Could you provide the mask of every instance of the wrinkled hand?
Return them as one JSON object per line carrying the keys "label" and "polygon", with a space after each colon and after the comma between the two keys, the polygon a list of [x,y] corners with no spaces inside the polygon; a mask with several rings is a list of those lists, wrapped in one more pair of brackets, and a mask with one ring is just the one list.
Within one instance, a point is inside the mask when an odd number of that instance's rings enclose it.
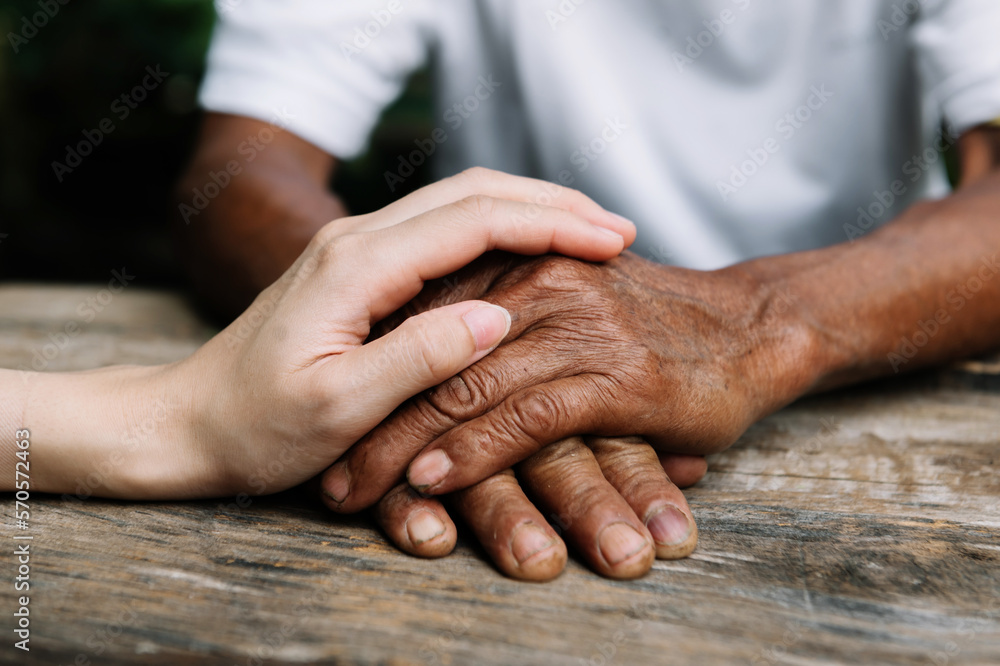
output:
{"label": "wrinkled hand", "polygon": [[794,359],[780,355],[786,341],[800,333],[776,307],[774,295],[734,270],[702,272],[657,265],[628,253],[599,265],[553,257],[524,260],[506,256],[490,256],[459,273],[458,283],[470,276],[485,288],[481,298],[508,308],[515,320],[505,343],[487,359],[403,406],[358,444],[324,475],[324,487],[339,510],[356,510],[377,501],[406,471],[410,484],[428,494],[441,494],[467,487],[530,456],[547,444],[576,435],[641,436],[659,451],[702,455],[727,448],[753,422],[799,395],[805,388],[794,381]]}
{"label": "wrinkled hand", "polygon": [[697,530],[680,488],[694,484],[706,473],[703,457],[665,455],[658,460],[652,449],[635,438],[572,438],[550,445],[517,467],[516,474],[510,469],[442,499],[419,494],[402,482],[377,504],[376,517],[392,541],[411,554],[426,557],[439,557],[450,553],[456,542],[456,528],[440,500],[445,498],[456,514],[464,519],[491,558],[504,573],[518,579],[541,581],[554,578],[563,570],[567,558],[566,541],[578,551],[593,570],[608,577],[624,579],[639,577],[650,569],[654,558],[676,559],[688,556],[697,545]]}
{"label": "wrinkled hand", "polygon": [[[419,294],[425,282],[453,272],[485,252],[497,249],[534,254],[562,252],[593,261],[616,256],[634,237],[634,227],[576,192],[528,179],[479,170],[431,185],[371,214],[336,221],[323,228],[284,276],[259,295],[249,310],[190,357],[162,372],[171,376],[152,385],[180,392],[193,405],[186,440],[202,465],[175,453],[182,471],[157,488],[146,482],[127,492],[172,496],[278,492],[315,476],[405,400],[437,384],[490,353],[506,333],[511,317],[502,309],[480,301],[468,300],[423,312],[382,337],[365,343],[372,323],[381,320]],[[147,466],[156,469],[163,466],[149,453]],[[535,203],[545,193],[548,206]]]}
{"label": "wrinkled hand", "polygon": [[[564,390],[561,380],[572,377],[606,379],[635,392],[635,398],[619,394],[620,406],[597,405],[609,418],[592,429],[607,434],[650,433],[660,449],[702,454],[728,446],[751,422],[783,400],[768,396],[750,374],[770,365],[761,352],[777,348],[785,333],[771,312],[767,295],[735,274],[695,272],[655,265],[628,254],[601,266],[549,257],[527,261],[496,253],[427,288],[416,301],[384,326],[389,330],[407,314],[472,295],[509,306],[515,316],[514,329],[497,353],[504,354],[500,363],[483,362],[406,405],[351,450],[324,478],[327,504],[336,511],[350,512],[371,504],[401,476],[407,462],[424,444],[489,412],[523,387],[542,386]],[[627,456],[598,456],[600,465],[586,467],[587,482],[579,482],[579,440],[571,447],[565,442],[535,455],[517,471],[523,485],[530,490],[550,489],[535,496],[557,527],[563,514],[585,517],[570,523],[566,535],[599,572],[619,578],[642,574],[652,561],[648,554],[614,563],[602,554],[600,541],[611,514],[626,515],[641,539],[651,536],[641,525],[653,530],[656,550],[661,557],[681,557],[692,551],[697,538],[687,505],[670,481]],[[547,578],[561,570],[562,564],[526,566],[515,559],[517,519],[534,524],[544,533],[547,527],[510,475],[495,476],[459,494],[457,505],[503,570],[519,578]],[[423,555],[441,555],[451,550],[455,529],[438,503],[397,486],[381,504],[378,514],[390,536],[407,551]],[[497,445],[471,454],[489,474],[490,460],[513,461],[502,449],[513,433],[528,433],[528,428],[505,429],[496,427],[478,440]],[[668,473],[681,487],[697,481],[705,471],[703,459],[660,454]],[[653,452],[639,440],[603,440],[648,461]],[[534,427],[536,448],[562,436],[547,421]],[[687,519],[671,526],[653,518],[664,506],[676,506]],[[415,539],[406,528],[414,515],[426,529]],[[630,491],[637,486],[657,497],[641,499]],[[350,478],[365,478],[359,488],[350,487]],[[587,500],[598,496],[618,498],[596,503]],[[557,471],[540,481],[544,469]],[[533,464],[547,457],[547,466]]]}

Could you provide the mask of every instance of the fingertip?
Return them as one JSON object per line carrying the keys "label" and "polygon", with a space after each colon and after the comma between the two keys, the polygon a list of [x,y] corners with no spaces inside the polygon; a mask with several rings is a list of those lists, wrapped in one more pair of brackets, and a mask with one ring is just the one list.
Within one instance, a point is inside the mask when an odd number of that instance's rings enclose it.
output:
{"label": "fingertip", "polygon": [[670,480],[679,488],[686,488],[696,484],[707,474],[708,464],[705,456],[699,456],[676,454],[660,454],[658,457],[661,465]]}
{"label": "fingertip", "polygon": [[614,229],[623,239],[625,248],[631,246],[635,241],[637,234],[637,228],[634,222],[618,214],[609,211],[609,214],[616,223]]}
{"label": "fingertip", "polygon": [[475,352],[482,352],[489,351],[498,345],[509,333],[511,326],[511,317],[508,311],[503,307],[485,302],[483,302],[464,314],[462,318],[472,335],[475,342]]}
{"label": "fingertip", "polygon": [[340,508],[349,495],[350,489],[350,483],[349,466],[344,462],[339,462],[330,467],[323,475],[321,483],[322,493],[324,500],[328,506]]}
{"label": "fingertip", "polygon": [[512,535],[509,546],[515,566],[505,573],[521,580],[539,582],[551,580],[556,577],[564,570],[569,555],[564,542],[550,529],[543,529],[531,521],[518,527]]}
{"label": "fingertip", "polygon": [[677,507],[668,505],[651,511],[645,522],[647,528],[654,540],[657,558],[669,560],[685,558],[693,552],[697,545],[698,537],[697,526],[692,517]]}
{"label": "fingertip", "polygon": [[656,543],[656,559],[667,560],[675,560],[687,558],[696,550],[698,543],[698,532],[696,526],[689,538],[682,543],[675,545]]}
{"label": "fingertip", "polygon": [[457,539],[457,531],[455,525],[442,505],[436,500],[420,497],[408,487],[402,484],[397,486],[380,501],[375,511],[375,518],[391,542],[404,552],[418,557],[437,558],[447,555],[454,549]]}
{"label": "fingertip", "polygon": [[400,540],[398,544],[402,549],[413,555],[426,558],[438,558],[450,554],[454,549],[457,539],[457,532],[454,525],[450,519],[444,520],[433,512],[426,509],[419,509],[410,515],[404,526],[405,539]]}
{"label": "fingertip", "polygon": [[429,494],[438,494],[435,488],[445,481],[454,466],[447,453],[439,448],[431,451],[423,453],[410,463],[406,473],[408,484],[418,492]]}
{"label": "fingertip", "polygon": [[605,565],[605,575],[612,578],[625,580],[641,577],[649,571],[656,558],[656,551],[651,538],[643,528],[642,532],[634,526],[623,522],[615,522],[602,529],[597,540],[597,548]]}

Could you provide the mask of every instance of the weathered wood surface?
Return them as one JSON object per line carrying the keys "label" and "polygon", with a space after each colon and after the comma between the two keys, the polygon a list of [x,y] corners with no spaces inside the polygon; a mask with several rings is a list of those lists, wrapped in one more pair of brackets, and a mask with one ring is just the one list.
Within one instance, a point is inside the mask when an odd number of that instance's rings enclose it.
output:
{"label": "weathered wood surface", "polygon": [[[647,577],[630,583],[603,580],[572,561],[560,579],[544,585],[506,580],[467,539],[445,560],[423,561],[398,553],[365,518],[335,518],[293,492],[240,507],[229,501],[139,504],[32,497],[31,654],[12,649],[13,561],[5,557],[0,658],[4,663],[151,664],[211,663],[462,664],[1000,664],[1000,392],[968,389],[964,368],[872,385],[803,401],[758,424],[731,450],[712,459],[709,475],[687,494],[699,521],[701,542],[693,558],[659,563]],[[210,333],[176,296],[128,288],[48,364],[51,371],[119,363],[157,363],[185,356]],[[0,286],[0,366],[30,365],[32,357],[98,288],[52,288]],[[12,552],[11,500],[4,498],[3,538]]]}

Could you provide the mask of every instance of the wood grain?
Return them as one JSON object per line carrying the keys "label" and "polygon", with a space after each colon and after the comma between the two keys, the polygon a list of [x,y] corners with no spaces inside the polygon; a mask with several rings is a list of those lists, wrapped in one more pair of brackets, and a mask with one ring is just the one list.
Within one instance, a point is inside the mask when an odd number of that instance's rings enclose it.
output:
{"label": "wood grain", "polygon": [[[709,475],[687,494],[699,521],[701,545],[687,561],[659,562],[648,576],[632,583],[603,580],[574,562],[551,584],[521,584],[498,575],[475,544],[466,540],[445,560],[424,561],[398,553],[364,517],[334,517],[295,492],[249,502],[129,503],[37,496],[32,498],[31,653],[13,650],[11,613],[17,595],[8,581],[2,586],[3,663],[54,664],[568,664],[999,664],[1000,652],[1000,392],[958,380],[959,368],[860,387],[802,401],[757,424],[730,450],[712,458]],[[175,295],[127,288],[50,361],[46,370],[69,370],[121,362],[160,363],[185,356],[211,333]],[[76,315],[77,304],[100,289],[21,286],[0,289],[0,366],[30,365],[34,352]],[[14,530],[7,518],[1,531],[11,553]],[[8,555],[5,577],[10,582],[15,565]],[[13,500],[3,499],[5,516],[11,516]]]}

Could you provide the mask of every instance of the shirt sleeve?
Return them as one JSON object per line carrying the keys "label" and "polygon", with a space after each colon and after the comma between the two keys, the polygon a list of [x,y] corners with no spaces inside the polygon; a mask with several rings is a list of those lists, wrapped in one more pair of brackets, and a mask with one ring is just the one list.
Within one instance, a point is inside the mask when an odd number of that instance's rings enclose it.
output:
{"label": "shirt sleeve", "polygon": [[977,125],[1000,117],[1000,3],[995,0],[921,0],[919,13],[912,33],[925,104],[943,118],[955,132],[960,133]]}
{"label": "shirt sleeve", "polygon": [[206,110],[247,116],[277,124],[341,159],[351,159],[362,152],[383,109],[400,94],[410,74],[425,62],[433,37],[426,10],[418,0],[216,0],[218,19],[208,56],[206,76],[200,91],[199,101]]}

